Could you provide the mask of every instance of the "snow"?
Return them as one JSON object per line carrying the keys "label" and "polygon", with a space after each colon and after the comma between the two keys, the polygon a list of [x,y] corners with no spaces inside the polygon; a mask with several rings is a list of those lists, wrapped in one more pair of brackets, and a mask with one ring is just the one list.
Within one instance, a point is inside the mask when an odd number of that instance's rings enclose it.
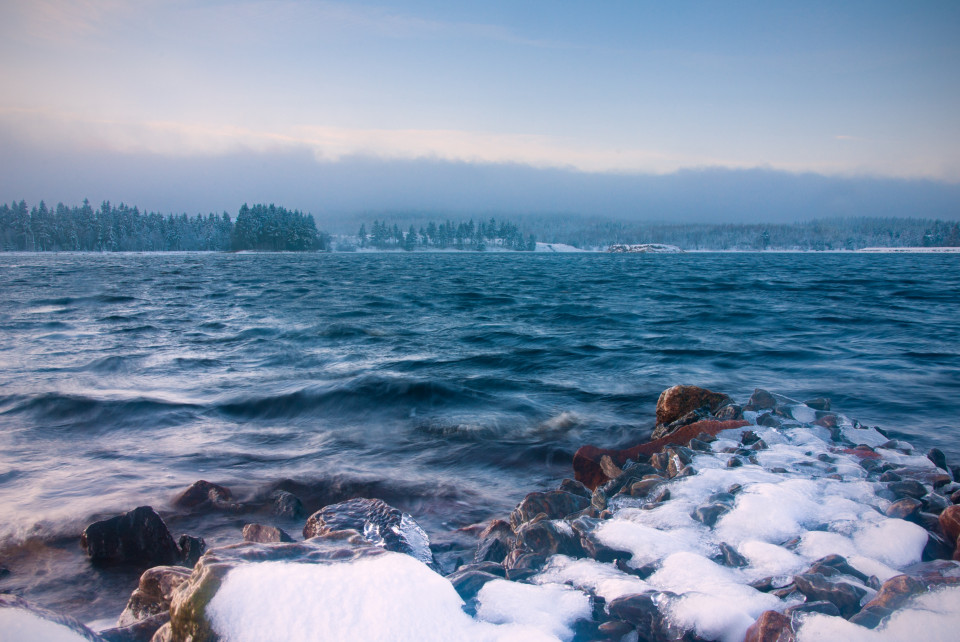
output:
{"label": "snow", "polygon": [[557,243],[547,243],[537,242],[535,252],[542,252],[565,253],[582,252],[586,252],[589,250],[584,250],[567,244]]}
{"label": "snow", "polygon": [[478,621],[462,610],[463,602],[449,582],[409,555],[389,553],[345,563],[324,565],[287,562],[268,562],[244,565],[230,571],[206,610],[215,631],[226,641],[343,639],[386,640],[569,640],[572,636],[571,626],[578,618],[590,615],[589,599],[582,593],[565,587],[524,585],[502,581],[488,583],[478,597]]}
{"label": "snow", "polygon": [[23,642],[37,640],[42,640],[46,642],[87,642],[87,638],[66,626],[44,619],[25,609],[17,608],[1,608],[0,613],[0,642]]}
{"label": "snow", "polygon": [[851,623],[841,618],[818,615],[809,615],[803,618],[797,637],[798,642],[832,642],[836,640],[847,642],[914,642],[919,639],[925,642],[953,642],[957,640],[960,623],[960,587],[951,587],[920,595],[895,613],[877,628],[872,630]]}

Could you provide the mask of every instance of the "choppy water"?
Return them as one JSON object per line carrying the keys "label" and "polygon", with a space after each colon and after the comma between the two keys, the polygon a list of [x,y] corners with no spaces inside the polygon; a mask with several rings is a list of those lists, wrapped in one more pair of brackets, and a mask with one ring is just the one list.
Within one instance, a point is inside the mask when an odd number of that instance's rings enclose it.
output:
{"label": "choppy water", "polygon": [[439,543],[455,529],[509,511],[524,494],[569,476],[571,456],[581,444],[630,445],[649,434],[658,393],[679,382],[706,386],[744,399],[758,386],[799,399],[829,396],[837,410],[924,448],[939,446],[953,463],[960,463],[960,256],[807,254],[568,255],[472,254],[298,254],[24,255],[0,255],[0,559],[11,571],[0,590],[14,590],[87,619],[117,616],[136,575],[92,570],[78,554],[77,535],[90,520],[147,503],[164,512],[172,531],[201,534],[214,544],[236,540],[247,515],[218,515],[204,519],[169,512],[172,495],[200,477],[227,485],[243,498],[263,496],[278,486],[295,490],[311,508],[359,494],[379,497],[413,514]]}

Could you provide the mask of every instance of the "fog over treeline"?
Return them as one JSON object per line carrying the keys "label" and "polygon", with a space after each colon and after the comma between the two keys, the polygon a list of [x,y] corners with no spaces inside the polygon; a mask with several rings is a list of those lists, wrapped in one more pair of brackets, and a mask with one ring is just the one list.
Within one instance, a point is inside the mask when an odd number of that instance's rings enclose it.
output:
{"label": "fog over treeline", "polygon": [[355,234],[360,224],[402,212],[423,212],[435,220],[507,218],[518,220],[520,216],[591,217],[601,220],[716,223],[789,223],[839,217],[913,217],[947,220],[960,219],[960,185],[927,180],[831,176],[764,169],[689,169],[663,175],[596,173],[521,165],[456,162],[433,159],[406,160],[354,157],[321,162],[307,149],[278,152],[238,152],[227,155],[187,155],[177,158],[152,154],[28,147],[0,130],[5,153],[0,156],[0,202],[18,201],[78,204],[86,197],[96,204],[105,200],[137,204],[152,212],[220,212],[243,203],[275,203],[312,214],[332,233]]}
{"label": "fog over treeline", "polygon": [[355,234],[331,235],[318,227],[312,214],[271,204],[242,205],[234,219],[227,212],[191,215],[140,211],[139,207],[105,201],[96,209],[86,200],[80,205],[69,206],[59,203],[51,208],[43,201],[31,207],[22,200],[0,205],[0,251],[230,251],[245,250],[276,251],[435,250],[450,249],[472,251],[500,250],[533,251],[538,239],[551,244],[565,244],[584,249],[601,250],[612,244],[665,243],[689,250],[853,250],[870,247],[960,246],[960,223],[933,219],[868,217],[821,219],[799,223],[655,223],[643,221],[604,220],[588,217],[521,216],[517,221],[501,219],[429,220],[420,213],[397,214],[362,223]]}

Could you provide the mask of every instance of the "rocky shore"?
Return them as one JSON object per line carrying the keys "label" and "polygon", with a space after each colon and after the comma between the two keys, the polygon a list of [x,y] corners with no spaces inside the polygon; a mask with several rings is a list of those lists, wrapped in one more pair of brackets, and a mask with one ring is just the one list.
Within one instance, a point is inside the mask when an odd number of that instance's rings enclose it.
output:
{"label": "rocky shore", "polygon": [[[280,490],[269,499],[271,515],[306,519],[296,537],[270,523],[248,523],[238,543],[208,550],[200,534],[173,537],[160,515],[149,505],[88,525],[79,540],[92,565],[136,565],[145,569],[115,627],[95,632],[72,618],[45,610],[12,595],[0,595],[0,638],[13,640],[175,641],[293,639],[511,639],[780,641],[830,639],[912,639],[922,630],[924,640],[953,639],[960,624],[960,468],[949,466],[940,450],[918,453],[908,444],[832,411],[827,398],[799,402],[759,389],[742,405],[724,394],[692,386],[674,386],[660,396],[652,439],[625,449],[579,448],[573,460],[573,479],[564,479],[556,489],[529,493],[508,516],[466,530],[477,537],[469,551],[441,550],[413,517],[375,498],[357,498],[329,505],[306,517],[300,498]],[[173,500],[174,506],[199,511],[244,510],[229,489],[201,479]]]}

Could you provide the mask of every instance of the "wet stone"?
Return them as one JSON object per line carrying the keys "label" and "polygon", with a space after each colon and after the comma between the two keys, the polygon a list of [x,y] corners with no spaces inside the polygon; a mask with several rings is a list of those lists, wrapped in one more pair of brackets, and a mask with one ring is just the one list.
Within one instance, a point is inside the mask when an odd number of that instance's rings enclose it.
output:
{"label": "wet stone", "polygon": [[744,409],[756,411],[766,409],[772,409],[777,406],[777,402],[775,398],[772,394],[765,390],[757,388],[753,393]]}
{"label": "wet stone", "polygon": [[923,506],[922,502],[911,497],[906,497],[893,503],[886,509],[885,514],[889,517],[902,519],[910,521],[916,521],[918,517],[919,513]]}
{"label": "wet stone", "polygon": [[691,515],[692,518],[708,527],[713,527],[722,516],[731,510],[730,506],[719,503],[714,503],[696,508]]}
{"label": "wet stone", "polygon": [[763,415],[757,419],[757,424],[763,426],[777,428],[781,427],[782,423],[781,420],[771,413],[768,413]]}
{"label": "wet stone", "polygon": [[839,617],[841,616],[840,612],[836,605],[828,601],[823,600],[819,601],[810,601],[797,605],[789,607],[784,610],[784,615],[790,616],[796,613],[815,613]]}
{"label": "wet stone", "polygon": [[[191,571],[183,567],[169,566],[159,566],[147,570],[140,577],[137,589],[132,593],[124,610],[119,617],[117,623],[119,629],[164,612],[169,611],[173,591],[189,578]],[[154,629],[159,628],[164,622],[159,622]]]}
{"label": "wet stone", "polygon": [[195,508],[207,505],[219,506],[232,502],[233,496],[230,490],[223,486],[203,480],[198,480],[174,499],[172,503],[176,508]]}
{"label": "wet stone", "polygon": [[913,480],[903,480],[905,481],[892,482],[888,484],[887,488],[898,498],[911,497],[918,500],[928,493],[923,484]]}
{"label": "wet stone", "polygon": [[725,403],[729,401],[729,397],[725,394],[713,392],[707,389],[694,386],[674,386],[662,392],[658,400],[656,410],[656,420],[658,425],[668,425],[690,412],[698,409],[707,406],[710,412],[716,412]]}
{"label": "wet stone", "polygon": [[592,495],[592,491],[587,486],[580,482],[572,479],[563,479],[558,490],[581,496],[589,499]]}
{"label": "wet stone", "polygon": [[696,438],[692,438],[688,445],[691,450],[703,452],[710,452],[712,449],[708,443]]}
{"label": "wet stone", "polygon": [[776,611],[769,610],[762,613],[758,618],[747,630],[744,637],[744,642],[792,642],[795,638],[791,618]]}
{"label": "wet stone", "polygon": [[945,509],[952,505],[949,499],[937,493],[929,493],[920,500],[924,511],[935,515],[939,515]]}
{"label": "wet stone", "polygon": [[746,446],[753,444],[760,440],[760,436],[756,432],[751,430],[741,432],[741,443]]}
{"label": "wet stone", "polygon": [[955,545],[960,535],[960,505],[954,505],[947,508],[940,513],[938,521],[943,532],[948,539],[948,542]]}
{"label": "wet stone", "polygon": [[870,629],[876,628],[884,618],[892,614],[891,610],[878,606],[865,606],[861,611],[850,617],[849,621],[854,624]]}
{"label": "wet stone", "polygon": [[719,409],[715,414],[716,418],[723,421],[738,420],[743,418],[743,408],[736,404],[728,404]]}
{"label": "wet stone", "polygon": [[450,575],[448,575],[446,579],[451,582],[454,588],[463,600],[468,601],[475,597],[482,587],[488,582],[503,577],[491,573],[479,570],[468,569],[466,570],[459,570]]}
{"label": "wet stone", "polygon": [[902,479],[900,475],[892,471],[885,471],[879,478],[879,482],[892,482],[901,481]]}
{"label": "wet stone", "polygon": [[815,410],[820,411],[829,411],[831,407],[831,400],[828,398],[823,398],[822,397],[808,400],[803,402],[803,404]]}
{"label": "wet stone", "polygon": [[537,492],[528,494],[513,511],[510,516],[511,525],[516,529],[522,524],[542,513],[546,515],[548,519],[561,519],[566,516],[584,509],[590,505],[590,500],[580,494],[576,494],[557,490],[559,491]]}
{"label": "wet stone", "polygon": [[290,535],[281,529],[276,527],[252,523],[244,526],[242,532],[242,537],[244,541],[262,543],[293,542],[294,540]]}
{"label": "wet stone", "polygon": [[832,582],[820,574],[816,573],[795,575],[794,580],[797,590],[811,600],[816,601],[824,600],[833,603],[840,611],[843,617],[848,618],[859,610],[861,600],[866,594],[865,590],[845,582]]}
{"label": "wet stone", "polygon": [[81,545],[91,561],[110,564],[125,563],[156,565],[176,564],[181,558],[180,552],[161,517],[150,506],[142,506],[128,512],[87,526],[81,537]]}
{"label": "wet stone", "polygon": [[719,546],[723,562],[726,566],[738,568],[746,567],[749,563],[748,560],[727,543],[723,542]]}
{"label": "wet stone", "polygon": [[206,543],[204,538],[182,534],[178,540],[178,545],[181,552],[181,563],[188,567],[193,567],[206,550]]}
{"label": "wet stone", "polygon": [[947,471],[949,470],[946,460],[945,454],[939,448],[932,448],[926,455],[929,460],[940,469]]}
{"label": "wet stone", "polygon": [[743,466],[743,462],[740,458],[736,457],[732,457],[727,461],[726,466],[728,468],[735,468]]}
{"label": "wet stone", "polygon": [[525,524],[517,530],[517,545],[536,554],[546,556],[557,554],[562,554],[576,557],[584,554],[580,539],[569,524],[561,521],[542,520]]}
{"label": "wet stone", "polygon": [[943,538],[936,534],[928,531],[927,536],[927,541],[922,553],[922,561],[946,560],[950,559],[955,547]]}
{"label": "wet stone", "polygon": [[301,517],[304,513],[304,509],[301,500],[290,492],[280,490],[272,494],[272,503],[271,508],[273,514],[279,517],[294,519]]}

